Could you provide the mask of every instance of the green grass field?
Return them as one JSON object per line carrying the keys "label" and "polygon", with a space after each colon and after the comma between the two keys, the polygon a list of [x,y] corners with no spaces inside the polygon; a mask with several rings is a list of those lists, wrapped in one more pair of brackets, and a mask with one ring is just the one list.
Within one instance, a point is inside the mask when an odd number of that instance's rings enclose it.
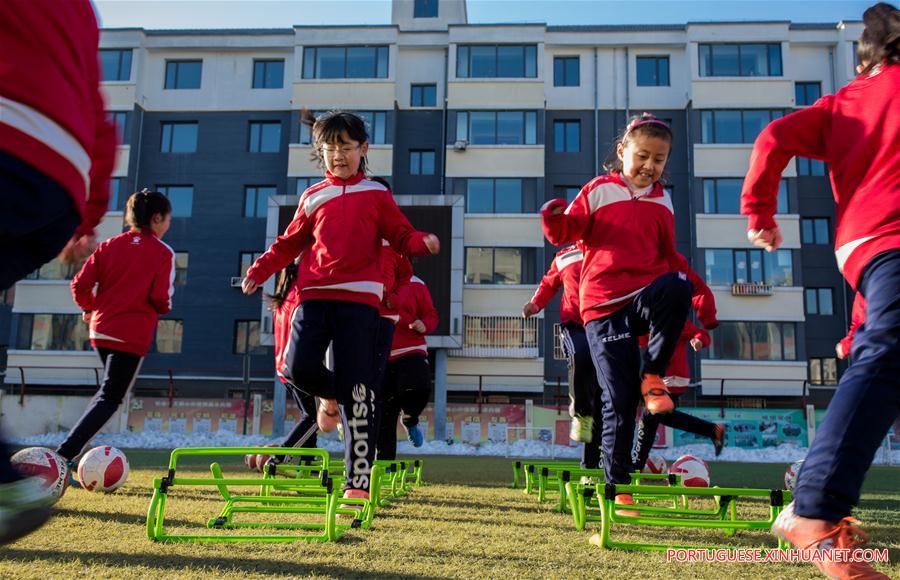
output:
{"label": "green grass field", "polygon": [[[593,531],[576,532],[570,516],[553,512],[551,504],[539,504],[535,497],[510,488],[511,460],[485,457],[426,457],[424,466],[428,486],[414,489],[411,494],[378,512],[371,530],[352,530],[341,542],[326,544],[291,543],[285,544],[165,544],[149,542],[144,531],[152,478],[164,475],[166,453],[133,450],[128,453],[133,471],[127,484],[113,495],[94,494],[78,489],[69,490],[57,505],[58,515],[39,531],[0,550],[0,578],[49,578],[72,577],[100,578],[319,577],[488,577],[723,578],[817,578],[817,571],[809,564],[666,563],[664,553],[603,550],[587,543]],[[900,578],[900,468],[875,468],[869,473],[859,514],[873,546],[891,548],[892,566],[879,565],[887,575]],[[763,532],[744,532],[730,540],[720,531],[642,528],[621,538],[655,541],[749,546],[774,545],[772,538]],[[780,482],[784,465],[714,463],[712,467],[713,482],[721,486],[772,487]],[[219,502],[187,493],[181,505],[177,493],[170,498],[172,525],[196,530],[219,509]],[[208,473],[206,464],[179,471]]]}

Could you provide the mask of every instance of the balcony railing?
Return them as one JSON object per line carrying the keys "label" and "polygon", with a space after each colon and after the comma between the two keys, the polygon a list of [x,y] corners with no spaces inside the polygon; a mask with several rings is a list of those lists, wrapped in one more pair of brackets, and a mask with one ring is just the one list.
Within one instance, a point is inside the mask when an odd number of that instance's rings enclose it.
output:
{"label": "balcony railing", "polygon": [[731,292],[733,296],[771,296],[773,293],[773,285],[760,283],[733,283]]}
{"label": "balcony railing", "polygon": [[447,354],[452,357],[496,358],[536,358],[540,356],[539,346],[540,326],[540,319],[536,318],[525,319],[520,316],[486,316],[464,315],[463,348],[450,350]]}

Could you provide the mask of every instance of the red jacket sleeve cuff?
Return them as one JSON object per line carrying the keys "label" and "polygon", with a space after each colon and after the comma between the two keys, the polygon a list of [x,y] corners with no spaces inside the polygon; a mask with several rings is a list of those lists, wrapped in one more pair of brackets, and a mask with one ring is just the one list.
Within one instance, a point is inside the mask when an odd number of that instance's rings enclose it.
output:
{"label": "red jacket sleeve cuff", "polygon": [[766,230],[775,228],[777,225],[773,216],[754,215],[756,214],[748,216],[748,230]]}

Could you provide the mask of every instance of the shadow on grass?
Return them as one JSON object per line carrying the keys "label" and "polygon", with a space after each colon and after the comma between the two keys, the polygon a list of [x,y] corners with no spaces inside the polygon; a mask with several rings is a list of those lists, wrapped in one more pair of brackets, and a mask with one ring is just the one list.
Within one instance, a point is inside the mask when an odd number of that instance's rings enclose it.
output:
{"label": "shadow on grass", "polygon": [[[69,564],[77,561],[81,567],[95,565],[108,566],[114,569],[120,568],[123,564],[135,567],[139,566],[164,571],[167,575],[178,574],[177,570],[193,573],[203,570],[218,577],[221,573],[241,572],[257,575],[261,573],[283,575],[287,577],[319,576],[345,578],[362,576],[358,568],[324,564],[308,564],[303,562],[265,559],[249,559],[245,557],[199,556],[191,556],[180,554],[171,554],[145,553],[141,554],[28,549],[0,548],[0,553],[5,561],[18,560],[24,563],[33,563],[36,559],[48,560],[54,563]],[[398,578],[423,579],[438,578],[433,576],[399,574],[392,576],[378,574],[379,578],[391,577]]]}
{"label": "shadow on grass", "polygon": [[[129,525],[134,525],[144,527],[146,526],[146,515],[137,514],[117,513],[83,510],[77,509],[64,508],[56,510],[55,517],[65,517],[86,518],[93,519],[105,522],[114,522]],[[194,527],[202,527],[203,522],[198,521],[192,522],[186,520],[165,518],[164,522],[167,527],[175,526]]]}

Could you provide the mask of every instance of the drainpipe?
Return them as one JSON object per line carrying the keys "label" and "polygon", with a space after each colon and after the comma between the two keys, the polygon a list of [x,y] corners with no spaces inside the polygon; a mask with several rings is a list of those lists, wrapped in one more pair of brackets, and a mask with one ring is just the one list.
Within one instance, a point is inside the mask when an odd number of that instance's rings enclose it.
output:
{"label": "drainpipe", "polygon": [[[848,310],[847,284],[842,278],[840,284],[841,288],[843,321],[843,328],[848,328],[850,324],[850,314]],[[833,46],[828,49],[829,69],[831,85],[831,92],[834,93],[837,91],[836,82],[836,77],[834,51],[834,47]]]}
{"label": "drainpipe", "polygon": [[594,77],[593,86],[594,110],[594,168],[593,175],[599,175],[600,171],[600,154],[599,115],[599,97],[598,93],[599,79],[598,48],[595,46],[593,50]]}
{"label": "drainpipe", "polygon": [[448,92],[449,70],[449,47],[444,50],[444,93],[442,117],[442,131],[441,136],[442,158],[442,164],[440,186],[440,195],[445,195],[446,187],[447,146],[448,120]]}
{"label": "drainpipe", "polygon": [[626,123],[630,116],[630,78],[629,71],[629,48],[627,45],[625,48],[625,111]]}

